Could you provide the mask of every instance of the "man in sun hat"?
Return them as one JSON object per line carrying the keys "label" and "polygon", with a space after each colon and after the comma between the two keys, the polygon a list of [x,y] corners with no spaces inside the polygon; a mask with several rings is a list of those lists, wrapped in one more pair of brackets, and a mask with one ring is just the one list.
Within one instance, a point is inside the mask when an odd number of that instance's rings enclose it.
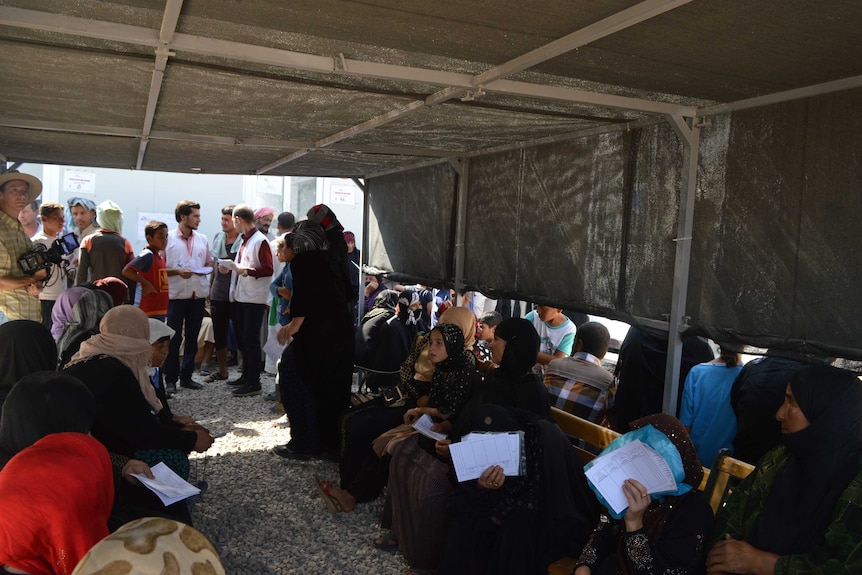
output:
{"label": "man in sun hat", "polygon": [[41,315],[38,294],[43,280],[46,276],[46,270],[41,270],[33,275],[26,275],[18,265],[18,258],[33,246],[18,219],[18,215],[24,207],[30,204],[42,193],[42,182],[32,175],[11,171],[0,175],[0,310],[11,320],[24,319],[40,321]]}

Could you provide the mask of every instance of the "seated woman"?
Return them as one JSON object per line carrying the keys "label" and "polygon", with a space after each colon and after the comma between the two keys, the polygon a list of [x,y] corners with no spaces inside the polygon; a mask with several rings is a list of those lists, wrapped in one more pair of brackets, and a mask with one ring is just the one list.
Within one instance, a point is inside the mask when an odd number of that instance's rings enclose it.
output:
{"label": "seated woman", "polygon": [[[125,304],[107,312],[100,323],[100,333],[83,342],[80,349],[65,369],[65,373],[78,378],[90,389],[96,400],[97,412],[92,434],[104,444],[110,452],[134,459],[139,450],[158,450],[165,463],[181,475],[188,472],[188,453],[192,450],[204,452],[213,444],[213,437],[201,427],[181,428],[162,423],[157,415],[164,407],[157,396],[146,370],[153,354],[149,338],[149,325],[147,315],[138,308]],[[183,514],[184,505],[175,509],[182,519],[188,519]]]}
{"label": "seated woman", "polygon": [[858,573],[862,554],[862,522],[859,517],[862,506],[862,385],[853,373],[826,366],[811,366],[794,375],[787,386],[785,400],[775,416],[780,423],[784,443],[765,454],[753,472],[734,490],[725,507],[719,511],[713,533],[714,544],[707,558],[707,572],[711,574],[735,573],[744,574],[795,574]]}
{"label": "seated woman", "polygon": [[33,575],[68,575],[90,548],[108,534],[108,521],[114,492],[110,457],[102,444],[90,436],[79,433],[63,432],[48,435],[14,456],[0,474],[0,573],[21,573]]}
{"label": "seated woman", "polygon": [[[491,347],[494,362],[500,366],[488,376],[465,408],[450,436],[455,440],[472,431],[525,431],[526,476],[506,478],[498,466],[489,467],[478,480],[459,483],[448,505],[450,518],[448,541],[441,572],[449,574],[493,573],[498,574],[545,574],[549,564],[563,556],[578,553],[598,520],[598,502],[588,487],[581,463],[568,439],[549,418],[550,412],[548,394],[539,376],[531,372],[539,350],[539,337],[529,320],[514,318],[499,323]],[[448,458],[448,446],[451,441],[437,442],[438,453]]]}
{"label": "seated woman", "polygon": [[17,382],[23,377],[37,371],[54,370],[56,366],[57,350],[49,330],[39,323],[27,320],[15,320],[0,325],[0,408]]}
{"label": "seated woman", "polygon": [[[178,573],[216,575],[224,575],[225,572],[217,551],[204,535],[192,527],[166,518],[147,517],[127,523],[97,543],[81,560],[72,575],[103,575],[120,572],[127,573]],[[128,541],[146,541],[148,545],[129,545]]]}
{"label": "seated woman", "polygon": [[[429,343],[436,332],[431,332],[424,347],[413,354],[402,367],[402,377],[406,382],[408,398],[403,407],[363,406],[346,414],[343,421],[345,445],[340,464],[342,490],[335,487],[324,481],[317,484],[327,498],[333,498],[343,511],[350,512],[357,502],[371,501],[379,495],[386,483],[389,469],[389,459],[395,446],[405,439],[417,433],[412,427],[412,422],[417,416],[415,406],[420,406],[430,414],[455,413],[469,397],[478,378],[473,362],[473,352],[463,349],[464,333],[461,327],[447,322],[458,316],[451,315],[441,319],[436,336],[441,343],[444,339],[442,331],[447,330],[451,338],[457,338],[451,361],[440,366],[445,358],[435,360]],[[416,357],[413,377],[408,380],[404,369],[412,357]],[[433,367],[430,384],[426,387],[417,377],[424,377],[427,372],[426,364]]]}
{"label": "seated woman", "polygon": [[654,499],[642,484],[632,479],[627,479],[621,488],[629,504],[622,521],[602,519],[581,552],[574,575],[588,575],[592,573],[601,575],[671,573],[681,575],[704,573],[704,543],[710,532],[713,521],[713,514],[705,495],[697,489],[703,477],[703,469],[693,444],[684,426],[674,417],[664,414],[654,414],[631,422],[630,427],[634,430],[650,425],[667,436],[679,452],[685,474],[683,482],[691,490],[679,496],[665,496]]}
{"label": "seated woman", "polygon": [[72,357],[79,349],[82,342],[99,332],[99,323],[102,318],[112,307],[111,297],[105,292],[98,290],[91,290],[82,296],[72,309],[71,319],[67,324],[57,341],[57,353],[59,357],[58,365],[61,370],[66,366]]}
{"label": "seated woman", "polygon": [[52,327],[50,328],[51,334],[55,341],[59,338],[68,323],[72,318],[72,311],[74,306],[90,289],[86,287],[78,286],[63,290],[56,301],[52,311]]}
{"label": "seated woman", "polygon": [[365,314],[355,335],[355,365],[369,370],[365,384],[373,391],[394,386],[399,382],[396,373],[409,352],[411,342],[406,328],[396,316],[399,294],[393,290],[383,290],[376,298],[372,310]]}

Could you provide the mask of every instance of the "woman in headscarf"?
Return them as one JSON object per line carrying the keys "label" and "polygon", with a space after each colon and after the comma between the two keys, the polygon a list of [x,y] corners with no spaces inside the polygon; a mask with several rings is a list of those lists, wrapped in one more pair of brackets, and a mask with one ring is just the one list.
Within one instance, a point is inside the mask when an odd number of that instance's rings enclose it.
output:
{"label": "woman in headscarf", "polygon": [[83,341],[98,333],[99,323],[104,315],[112,308],[112,302],[110,296],[105,292],[98,290],[88,290],[73,307],[71,318],[57,341],[57,351],[59,358],[58,365],[62,370],[76,352],[77,353]]}
{"label": "woman in headscarf", "polygon": [[[389,441],[384,447],[375,440],[375,450],[379,452],[382,447],[392,454],[387,494],[391,502],[391,519],[384,517],[384,528],[391,522],[392,534],[378,540],[379,546],[398,546],[411,566],[422,569],[433,569],[439,564],[446,541],[446,525],[445,501],[454,488],[449,478],[449,464],[435,455],[435,443],[424,436],[413,436],[403,441]],[[430,332],[429,357],[435,364],[435,371],[432,379],[428,405],[408,410],[405,414],[404,423],[412,423],[424,414],[437,421],[448,420],[457,425],[462,409],[473,393],[480,377],[475,367],[475,355],[465,349],[464,334],[461,327],[447,323],[438,325]]]}
{"label": "woman in headscarf", "polygon": [[49,434],[63,432],[89,433],[95,419],[96,407],[92,393],[77,379],[68,375],[52,371],[39,371],[23,377],[12,390],[3,406],[0,422],[0,470],[15,455]]}
{"label": "woman in headscarf", "polygon": [[[340,416],[349,405],[354,358],[353,324],[350,309],[350,286],[348,278],[339,268],[336,260],[327,249],[327,237],[320,225],[310,221],[299,222],[294,230],[293,249],[295,256],[290,265],[293,279],[293,290],[291,300],[291,321],[279,331],[278,342],[287,346],[282,354],[279,370],[279,386],[284,406],[291,423],[291,441],[286,445],[274,447],[273,452],[282,457],[304,459],[321,454],[338,455],[340,446]],[[344,243],[340,230],[338,236]]]}
{"label": "woman in headscarf", "polygon": [[52,310],[52,321],[51,334],[57,341],[67,324],[72,318],[72,313],[74,305],[89,291],[89,288],[79,286],[65,289],[58,297]]}
{"label": "woman in headscarf", "polygon": [[69,575],[79,561],[93,545],[108,534],[107,524],[114,494],[111,462],[105,447],[92,437],[79,433],[63,432],[48,435],[12,458],[0,474],[0,573],[26,573],[32,575]]}
{"label": "woman in headscarf", "polygon": [[367,369],[366,386],[373,391],[386,387],[390,387],[398,383],[398,377],[396,373],[409,352],[410,340],[406,327],[396,316],[399,294],[392,290],[384,290],[378,296],[371,311],[364,316],[355,336],[355,364]]}
{"label": "woman in headscarf", "polygon": [[0,325],[0,407],[18,380],[31,373],[38,371],[54,370],[56,366],[57,354],[56,347],[48,329],[37,322],[26,320],[15,320]]}
{"label": "woman in headscarf", "polygon": [[703,573],[705,544],[713,523],[713,514],[705,495],[697,489],[703,479],[703,469],[694,446],[684,426],[674,417],[664,414],[654,414],[631,422],[630,427],[635,430],[651,425],[669,439],[680,455],[684,472],[682,495],[653,498],[642,484],[632,479],[627,479],[622,488],[629,505],[622,520],[608,522],[604,517],[591,535],[578,560],[574,575],[619,575],[666,573],[685,575]]}
{"label": "woman in headscarf", "polygon": [[[224,575],[225,572],[216,550],[204,535],[192,527],[176,521],[164,518],[148,517],[127,523],[99,542],[80,560],[72,575],[103,575],[109,572],[137,573],[173,573],[187,575],[198,574],[205,575]],[[148,545],[129,545],[128,541],[146,541]]]}
{"label": "woman in headscarf", "polygon": [[128,302],[129,298],[129,288],[127,283],[121,279],[116,277],[111,276],[96,280],[94,284],[96,288],[108,294],[111,298],[113,306],[118,306]]}
{"label": "woman in headscarf", "polygon": [[774,417],[781,423],[783,443],[766,454],[753,472],[734,490],[725,507],[719,511],[713,536],[715,543],[707,558],[708,573],[841,574],[858,573],[862,567],[862,385],[854,374],[833,367],[811,366],[794,375],[787,386],[785,400]]}
{"label": "woman in headscarf", "polygon": [[96,400],[97,414],[92,433],[113,453],[133,458],[139,450],[167,450],[182,455],[165,461],[176,466],[184,460],[185,465],[175,471],[182,475],[188,473],[187,454],[193,450],[204,452],[214,441],[207,431],[197,426],[190,428],[179,428],[161,423],[157,415],[163,407],[150,380],[147,369],[153,350],[149,340],[149,325],[147,315],[138,308],[125,304],[107,312],[100,323],[100,333],[83,342],[80,349],[65,369],[65,373],[78,378],[90,389]]}

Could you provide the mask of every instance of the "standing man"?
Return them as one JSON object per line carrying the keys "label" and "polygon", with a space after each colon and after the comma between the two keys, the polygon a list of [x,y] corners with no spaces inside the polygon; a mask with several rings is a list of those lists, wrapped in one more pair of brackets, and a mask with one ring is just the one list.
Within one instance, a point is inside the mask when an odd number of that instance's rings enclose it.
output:
{"label": "standing man", "polygon": [[[230,270],[220,265],[212,274],[210,293],[210,311],[213,325],[214,339],[214,345],[218,362],[218,370],[207,378],[207,382],[219,381],[228,379],[227,355],[228,351],[228,336],[233,306],[230,300],[231,275]],[[221,230],[214,238],[212,249],[213,258],[235,260],[239,247],[238,238],[239,234],[234,224],[233,213],[234,205],[229,205],[222,208],[221,213]]]}
{"label": "standing man", "polygon": [[42,227],[38,218],[39,214],[40,206],[39,200],[35,200],[27,205],[22,209],[18,216],[19,223],[21,223],[25,233],[31,240],[41,231]]}
{"label": "standing man", "polygon": [[110,200],[106,200],[98,205],[96,209],[98,222],[101,229],[94,233],[85,237],[81,243],[79,264],[76,275],[75,286],[109,277],[123,278],[123,269],[134,257],[134,252],[129,241],[121,235],[123,227],[123,213],[119,205]]}
{"label": "standing man", "polygon": [[48,273],[44,269],[31,276],[26,276],[17,263],[19,257],[33,246],[17,218],[23,208],[34,201],[41,194],[42,184],[39,179],[30,175],[11,171],[0,175],[0,310],[9,320],[26,319],[40,322],[39,286]]}
{"label": "standing man", "polygon": [[[46,249],[50,249],[61,233],[65,224],[65,215],[63,205],[55,202],[44,202],[40,208],[40,217],[42,224],[41,230],[31,238],[32,243],[44,245]],[[52,325],[52,312],[55,302],[66,287],[66,279],[64,271],[67,264],[58,264],[52,263],[49,269],[49,274],[39,295],[41,308],[42,324],[50,329]],[[63,256],[64,263],[69,256]]]}
{"label": "standing man", "polygon": [[258,230],[266,237],[267,241],[272,241],[275,237],[269,232],[274,216],[274,210],[269,207],[261,207],[254,211],[254,223]]}
{"label": "standing man", "polygon": [[[213,260],[206,236],[196,232],[200,223],[200,204],[185,199],[177,204],[174,214],[179,227],[169,232],[165,257],[169,280],[169,299],[167,324],[176,332],[171,341],[169,353],[164,368],[167,392],[174,392],[178,379],[182,388],[199,389],[203,386],[192,379],[198,335],[202,322],[209,285],[206,268],[212,268]],[[182,366],[179,357],[183,334],[185,338]]]}
{"label": "standing man", "polygon": [[85,237],[94,233],[99,229],[96,223],[96,205],[91,199],[80,197],[69,198],[67,203],[69,207],[72,219],[77,230],[76,234],[79,244]]}
{"label": "standing man", "polygon": [[238,341],[242,352],[243,368],[243,375],[229,384],[237,386],[233,393],[236,398],[257,395],[261,393],[260,376],[262,365],[261,325],[267,312],[270,299],[269,285],[273,274],[273,262],[271,248],[264,234],[256,227],[254,213],[248,205],[240,204],[233,210],[234,224],[242,237],[242,245],[238,253],[232,280],[232,293],[236,308],[235,315]]}

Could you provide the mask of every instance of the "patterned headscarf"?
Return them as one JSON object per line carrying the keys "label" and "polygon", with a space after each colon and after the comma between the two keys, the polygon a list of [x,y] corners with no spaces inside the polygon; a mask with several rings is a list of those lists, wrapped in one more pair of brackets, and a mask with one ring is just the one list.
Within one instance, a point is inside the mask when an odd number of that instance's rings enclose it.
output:
{"label": "patterned headscarf", "polygon": [[102,317],[113,307],[111,298],[107,293],[99,290],[88,290],[73,307],[71,319],[63,330],[57,342],[57,352],[60,358],[67,357],[67,350],[72,346],[80,343],[81,336],[94,333],[97,329]]}
{"label": "patterned headscarf", "polygon": [[324,230],[320,225],[309,220],[305,220],[297,224],[294,230],[293,246],[293,250],[296,255],[307,252],[325,250],[328,246]]}
{"label": "patterned headscarf", "polygon": [[472,350],[475,340],[476,322],[476,318],[472,311],[463,307],[453,307],[448,309],[443,313],[438,321],[438,325],[441,323],[447,323],[456,325],[461,328],[463,336],[465,350]]}
{"label": "patterned headscarf", "polygon": [[[95,575],[105,573],[109,570],[126,573],[176,573],[180,575],[206,574],[219,575],[226,574],[216,550],[204,535],[192,527],[171,519],[151,517],[136,520],[124,525],[115,532],[96,544],[83,558],[71,575]],[[140,545],[133,545],[129,542],[140,542]]]}
{"label": "patterned headscarf", "polygon": [[307,213],[308,220],[319,224],[324,230],[328,231],[334,229],[339,232],[343,232],[343,226],[341,225],[333,211],[326,204],[318,204],[309,209]]}
{"label": "patterned headscarf", "polygon": [[73,287],[68,289],[63,290],[57,299],[52,310],[52,321],[51,334],[56,341],[60,336],[68,322],[72,319],[73,308],[84,295],[90,291],[87,287]]}

